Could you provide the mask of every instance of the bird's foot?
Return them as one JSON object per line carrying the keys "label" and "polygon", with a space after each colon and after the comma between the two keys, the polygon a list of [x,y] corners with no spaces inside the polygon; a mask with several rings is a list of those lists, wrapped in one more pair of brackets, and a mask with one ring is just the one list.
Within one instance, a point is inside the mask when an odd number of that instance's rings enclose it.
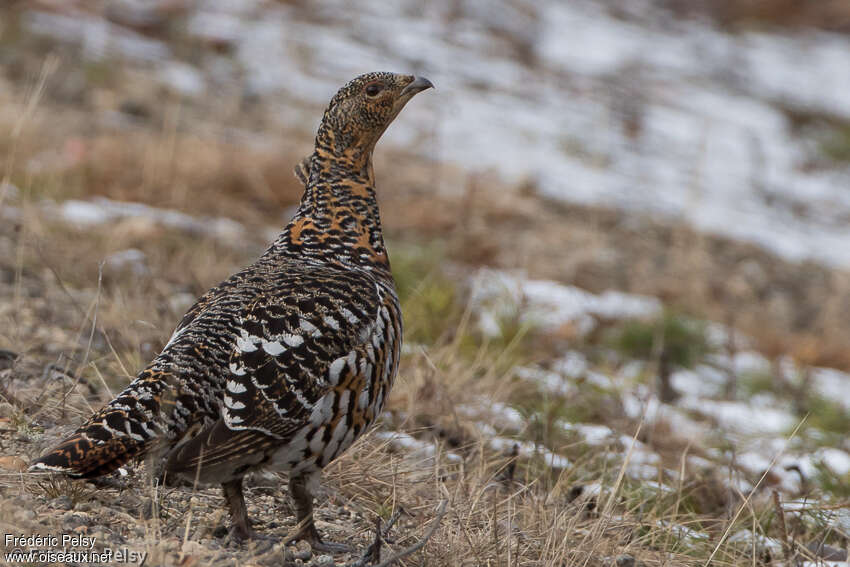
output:
{"label": "bird's foot", "polygon": [[251,541],[276,541],[276,538],[270,535],[258,532],[248,525],[241,524],[234,524],[227,533],[226,538],[227,542],[239,545]]}
{"label": "bird's foot", "polygon": [[234,526],[227,532],[226,539],[227,542],[239,545],[248,541],[256,537],[257,533],[248,527],[247,531],[244,527]]}
{"label": "bird's foot", "polygon": [[317,552],[336,554],[355,552],[356,548],[355,547],[347,544],[336,542],[321,540],[313,541],[308,540],[313,550]]}
{"label": "bird's foot", "polygon": [[314,524],[310,524],[302,529],[292,540],[303,540],[310,543],[311,549],[316,552],[336,554],[354,552],[356,548],[350,545],[342,543],[327,541],[322,538],[319,533]]}

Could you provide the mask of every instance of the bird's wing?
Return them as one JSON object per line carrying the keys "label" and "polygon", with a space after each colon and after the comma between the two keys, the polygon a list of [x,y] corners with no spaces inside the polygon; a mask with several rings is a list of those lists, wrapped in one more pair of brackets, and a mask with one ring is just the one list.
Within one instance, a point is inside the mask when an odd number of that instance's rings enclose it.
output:
{"label": "bird's wing", "polygon": [[266,453],[268,449],[285,444],[298,429],[307,424],[317,404],[341,379],[340,373],[356,372],[356,368],[331,367],[334,361],[348,356],[359,346],[371,340],[376,326],[382,323],[379,314],[383,301],[381,288],[370,279],[338,274],[332,278],[304,278],[293,281],[282,294],[258,296],[244,309],[234,333],[228,371],[222,395],[221,418],[172,451],[166,469],[177,472],[193,471],[200,465],[205,469],[229,462],[250,462]]}

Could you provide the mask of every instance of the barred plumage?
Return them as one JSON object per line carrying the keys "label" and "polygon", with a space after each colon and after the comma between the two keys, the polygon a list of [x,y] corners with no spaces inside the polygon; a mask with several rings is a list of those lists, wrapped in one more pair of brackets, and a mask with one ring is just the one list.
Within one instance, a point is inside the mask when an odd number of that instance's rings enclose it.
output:
{"label": "barred plumage", "polygon": [[319,128],[313,153],[295,167],[306,188],[298,211],[278,238],[256,262],[205,293],[183,318],[165,348],[124,391],[58,446],[33,463],[31,470],[49,470],[85,478],[110,473],[132,458],[147,455],[167,474],[222,484],[231,512],[234,537],[246,538],[252,535],[242,492],[242,477],[260,467],[288,471],[302,536],[319,549],[335,549],[321,540],[312,521],[312,494],[323,467],[348,448],[378,415],[396,374],[402,337],[401,313],[382,236],[371,158],[377,139],[414,94],[432,86],[426,79],[389,73],[370,73],[352,80],[333,97]]}

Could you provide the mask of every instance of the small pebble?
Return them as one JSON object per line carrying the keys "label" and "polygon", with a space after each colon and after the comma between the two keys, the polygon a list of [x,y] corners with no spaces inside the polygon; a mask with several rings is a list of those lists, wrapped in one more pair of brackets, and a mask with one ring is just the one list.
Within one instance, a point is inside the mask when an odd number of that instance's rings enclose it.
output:
{"label": "small pebble", "polygon": [[70,497],[64,495],[53,499],[49,503],[50,507],[57,510],[69,510],[73,508],[73,503]]}
{"label": "small pebble", "polygon": [[312,549],[309,543],[305,541],[301,540],[296,546],[296,552],[293,554],[296,560],[308,561],[312,556]]}
{"label": "small pebble", "polygon": [[316,559],[314,563],[316,567],[334,567],[335,564],[332,556],[328,555],[321,555]]}

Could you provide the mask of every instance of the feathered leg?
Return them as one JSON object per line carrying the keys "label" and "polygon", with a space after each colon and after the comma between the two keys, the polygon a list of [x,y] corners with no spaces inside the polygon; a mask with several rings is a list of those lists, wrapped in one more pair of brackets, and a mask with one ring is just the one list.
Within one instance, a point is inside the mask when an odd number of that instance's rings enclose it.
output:
{"label": "feathered leg", "polygon": [[313,517],[313,487],[317,485],[320,477],[320,471],[307,475],[298,475],[290,478],[289,486],[290,492],[295,504],[297,522],[302,526],[296,538],[308,541],[311,545],[312,549],[319,552],[340,553],[353,551],[354,547],[345,544],[323,541],[315,525]]}
{"label": "feathered leg", "polygon": [[223,483],[222,486],[225,498],[231,513],[231,526],[230,535],[234,540],[241,541],[247,540],[255,537],[255,533],[252,529],[243,492],[242,477],[237,479]]}

